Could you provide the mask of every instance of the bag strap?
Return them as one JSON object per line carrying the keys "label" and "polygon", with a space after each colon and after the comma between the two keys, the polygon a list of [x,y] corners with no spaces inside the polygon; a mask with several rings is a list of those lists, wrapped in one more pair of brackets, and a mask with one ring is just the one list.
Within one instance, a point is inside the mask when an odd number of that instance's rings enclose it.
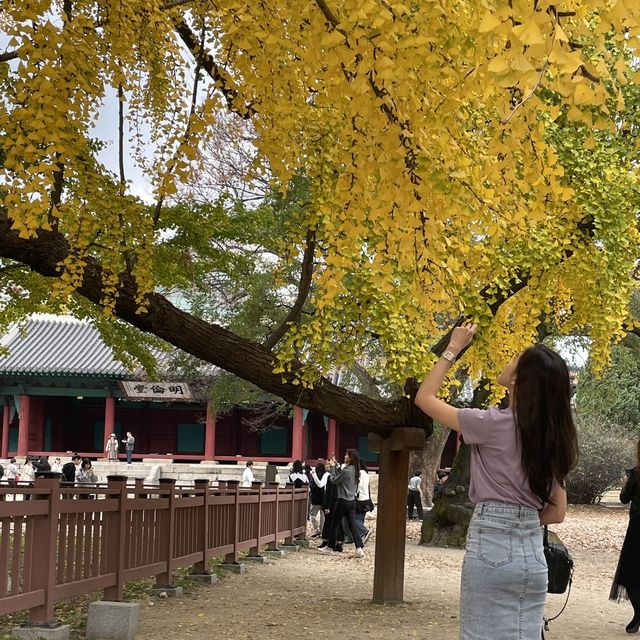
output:
{"label": "bag strap", "polygon": [[544,631],[549,631],[549,622],[550,622],[558,618],[564,611],[568,603],[569,598],[571,590],[573,573],[574,571],[573,567],[571,567],[567,595],[565,602],[561,610],[554,616],[550,618],[543,617],[544,625],[542,632],[542,640],[545,638]]}

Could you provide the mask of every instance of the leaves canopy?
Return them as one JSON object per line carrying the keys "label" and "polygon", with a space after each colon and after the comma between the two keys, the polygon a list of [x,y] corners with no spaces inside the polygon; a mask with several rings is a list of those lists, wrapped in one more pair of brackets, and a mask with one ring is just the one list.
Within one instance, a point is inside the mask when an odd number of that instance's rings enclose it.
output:
{"label": "leaves canopy", "polygon": [[[154,288],[184,285],[184,270],[163,260],[163,229],[185,230],[199,224],[214,236],[223,226],[211,211],[167,209],[163,204],[197,176],[203,149],[220,114],[229,111],[250,122],[256,154],[253,176],[269,176],[286,188],[296,176],[306,176],[306,198],[288,211],[282,261],[296,264],[305,248],[313,250],[312,315],[294,318],[278,341],[279,372],[293,371],[309,385],[336,364],[350,363],[374,335],[384,355],[376,362],[391,381],[421,375],[427,367],[428,347],[444,319],[464,310],[482,323],[482,335],[468,359],[488,377],[511,355],[533,340],[541,314],[551,315],[565,330],[588,329],[596,361],[607,358],[611,336],[622,336],[638,245],[637,122],[640,6],[628,0],[598,0],[390,3],[385,0],[226,2],[159,0],[8,0],[1,18],[9,49],[2,55],[3,97],[1,101],[3,212],[23,241],[50,229],[69,243],[53,289],[33,275],[23,275],[34,305],[64,301],[83,284],[85,264],[94,259],[102,266],[100,302],[108,310],[116,309],[125,273],[135,283],[138,311],[146,313]],[[92,135],[103,102],[115,92],[119,95],[123,119],[133,134],[121,153],[132,153],[154,186],[157,206],[150,208],[131,195],[124,175],[115,176],[99,163]],[[153,155],[148,156],[144,130],[148,131]]]}

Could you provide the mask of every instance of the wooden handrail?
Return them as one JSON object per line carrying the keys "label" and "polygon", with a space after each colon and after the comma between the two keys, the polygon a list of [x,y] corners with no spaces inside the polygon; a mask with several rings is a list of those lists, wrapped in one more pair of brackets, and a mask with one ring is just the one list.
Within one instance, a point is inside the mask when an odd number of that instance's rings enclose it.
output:
{"label": "wooden handrail", "polygon": [[[151,577],[168,585],[176,568],[194,565],[196,572],[207,572],[209,558],[224,556],[231,562],[237,561],[239,552],[259,553],[260,543],[276,548],[278,541],[305,534],[308,492],[288,486],[242,489],[234,482],[220,482],[216,485],[203,480],[190,487],[178,486],[172,481],[150,486],[139,480],[130,485],[125,477],[109,477],[108,482],[85,485],[62,484],[58,477],[37,477],[33,486],[0,486],[0,558],[8,571],[0,573],[0,616],[27,609],[31,622],[54,623],[54,603],[87,592],[87,584],[104,590],[104,600],[121,600],[125,583],[129,580]],[[280,511],[281,506],[291,513],[290,519]],[[26,558],[30,545],[33,556]]]}

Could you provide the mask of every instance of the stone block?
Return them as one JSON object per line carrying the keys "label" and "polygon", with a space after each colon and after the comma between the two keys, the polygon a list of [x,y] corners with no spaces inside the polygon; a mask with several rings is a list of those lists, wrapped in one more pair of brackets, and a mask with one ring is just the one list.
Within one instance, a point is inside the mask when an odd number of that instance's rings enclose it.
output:
{"label": "stone block", "polygon": [[300,545],[296,544],[290,544],[292,545],[287,544],[283,544],[279,547],[283,550],[289,552],[299,552],[301,548]]}
{"label": "stone block", "polygon": [[243,558],[243,560],[254,563],[264,563],[266,559],[264,555],[248,555]]}
{"label": "stone block", "polygon": [[87,617],[86,636],[87,640],[134,640],[138,628],[140,607],[139,603],[104,601],[90,603]]}
{"label": "stone block", "polygon": [[68,640],[70,633],[70,625],[53,625],[49,626],[43,625],[37,625],[32,623],[18,627],[14,627],[11,633],[11,637],[26,640]]}
{"label": "stone block", "polygon": [[220,568],[226,571],[232,572],[233,573],[242,574],[246,572],[246,566],[241,563],[226,563],[220,565]]}
{"label": "stone block", "polygon": [[264,551],[263,550],[263,554],[269,557],[278,558],[282,558],[286,555],[284,550],[280,549],[268,549]]}
{"label": "stone block", "polygon": [[305,548],[309,548],[310,545],[309,540],[301,538],[297,538],[292,542],[297,546]]}
{"label": "stone block", "polygon": [[218,576],[214,573],[209,574],[189,574],[188,579],[198,582],[205,585],[212,585],[216,584],[219,580]]}
{"label": "stone block", "polygon": [[163,598],[183,598],[183,588],[178,586],[173,585],[169,585],[159,586],[158,585],[148,590],[150,594]]}

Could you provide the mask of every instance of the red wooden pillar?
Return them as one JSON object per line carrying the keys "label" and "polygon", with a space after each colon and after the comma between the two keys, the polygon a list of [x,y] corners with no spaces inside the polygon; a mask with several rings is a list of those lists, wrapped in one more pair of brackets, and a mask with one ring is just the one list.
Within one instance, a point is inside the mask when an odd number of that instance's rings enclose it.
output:
{"label": "red wooden pillar", "polygon": [[26,394],[20,395],[19,420],[18,447],[17,455],[23,457],[27,455],[29,446],[29,433],[30,411],[30,396]]}
{"label": "red wooden pillar", "polygon": [[303,433],[304,430],[303,425],[303,411],[301,407],[295,406],[294,409],[293,423],[292,438],[292,460],[303,460],[304,456],[303,449],[304,440]]}
{"label": "red wooden pillar", "polygon": [[339,452],[337,450],[337,424],[334,418],[329,418],[328,423],[327,453],[326,458],[329,459],[334,456],[339,456]]}
{"label": "red wooden pillar", "polygon": [[215,449],[216,427],[216,415],[213,408],[213,401],[209,400],[206,406],[205,432],[204,449],[204,459],[212,461],[215,459]]}
{"label": "red wooden pillar", "polygon": [[103,454],[105,454],[110,435],[115,432],[115,397],[107,397],[105,400],[104,434],[103,450]]}
{"label": "red wooden pillar", "polygon": [[10,409],[9,405],[5,402],[3,409],[2,434],[1,442],[0,447],[0,457],[4,458],[8,458],[9,429],[10,423]]}

